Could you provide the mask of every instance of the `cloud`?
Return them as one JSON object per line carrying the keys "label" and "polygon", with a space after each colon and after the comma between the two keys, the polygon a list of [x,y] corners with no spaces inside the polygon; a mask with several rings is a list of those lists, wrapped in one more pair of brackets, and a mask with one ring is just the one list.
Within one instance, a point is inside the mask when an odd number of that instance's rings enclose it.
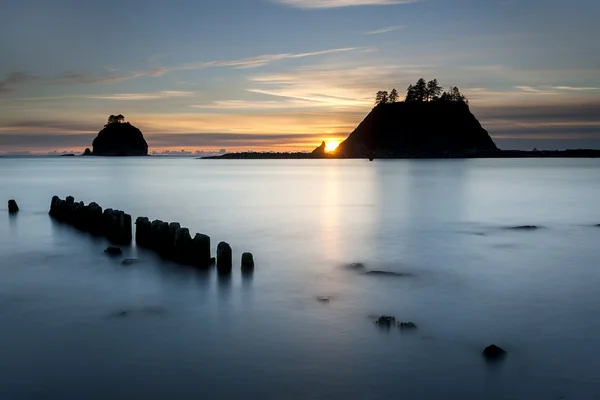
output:
{"label": "cloud", "polygon": [[[175,66],[165,66],[151,69],[135,71],[127,74],[113,75],[115,74],[101,75],[93,74],[82,71],[72,70],[65,71],[51,79],[48,83],[60,85],[85,84],[103,84],[114,83],[142,77],[159,77],[174,71],[182,71],[197,70],[209,68],[226,67],[230,67],[236,69],[246,69],[262,67],[276,62],[285,60],[306,58],[338,53],[348,52],[362,49],[354,47],[349,47],[345,48],[338,48],[302,53],[282,53],[261,55],[232,60],[220,60],[196,62]],[[2,91],[2,83],[5,81],[0,81],[0,91]]]}
{"label": "cloud", "polygon": [[152,92],[148,93],[130,93],[107,95],[91,95],[75,96],[88,99],[113,100],[122,101],[127,101],[150,100],[161,99],[178,98],[191,97],[195,95],[195,92],[179,91],[169,91],[165,90],[165,91]]}
{"label": "cloud", "polygon": [[9,91],[13,90],[14,86],[18,85],[18,84],[39,79],[39,77],[34,75],[22,72],[12,72],[7,75],[5,79],[0,81],[0,93]]}
{"label": "cloud", "polygon": [[553,86],[552,89],[568,91],[585,91],[596,90],[600,90],[600,88],[596,87],[583,87],[563,86]]}
{"label": "cloud", "polygon": [[389,5],[395,5],[413,3],[420,1],[421,0],[272,0],[279,3],[299,8],[309,9],[332,8],[355,6]]}
{"label": "cloud", "polygon": [[406,26],[389,26],[391,27],[387,27],[370,31],[365,32],[364,34],[369,35],[374,35],[392,32],[397,31],[404,28]]}

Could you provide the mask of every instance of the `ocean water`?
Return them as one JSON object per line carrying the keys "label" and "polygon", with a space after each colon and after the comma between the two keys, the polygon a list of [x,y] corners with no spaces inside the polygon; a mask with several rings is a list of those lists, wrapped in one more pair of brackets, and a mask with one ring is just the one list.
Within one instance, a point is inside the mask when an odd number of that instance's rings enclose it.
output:
{"label": "ocean water", "polygon": [[[600,399],[600,226],[600,161],[583,159],[419,160],[251,160],[197,160],[189,158],[0,158],[0,399],[184,398],[339,399]],[[142,249],[125,247],[123,257],[111,258],[102,253],[108,243],[52,221],[47,214],[53,194],[124,210],[132,215],[179,222],[193,231],[211,235],[213,251],[221,239],[232,244],[236,266],[230,278],[169,263]],[[418,324],[418,330],[384,329],[373,322],[382,314]],[[502,363],[488,364],[481,357],[482,349],[493,342],[509,352]],[[257,266],[252,276],[241,275],[238,262],[243,251],[253,251]],[[8,216],[6,200],[15,198],[22,210],[15,216]],[[509,227],[537,224],[538,230],[514,230]],[[122,266],[121,259],[138,257],[138,264]]]}

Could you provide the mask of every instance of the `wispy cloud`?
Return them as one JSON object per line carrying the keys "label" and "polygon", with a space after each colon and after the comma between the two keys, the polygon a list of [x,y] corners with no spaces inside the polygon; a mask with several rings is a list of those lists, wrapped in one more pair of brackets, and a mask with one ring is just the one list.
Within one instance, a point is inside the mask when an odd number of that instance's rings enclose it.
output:
{"label": "wispy cloud", "polygon": [[195,92],[179,91],[168,91],[164,90],[166,91],[162,91],[147,93],[127,93],[123,94],[101,95],[91,95],[81,96],[82,98],[93,99],[107,100],[130,101],[148,100],[163,99],[174,98],[191,97],[195,95]]}
{"label": "wispy cloud", "polygon": [[600,90],[600,88],[596,87],[583,87],[563,86],[553,86],[552,89],[568,91],[585,91],[596,90]]}
{"label": "wispy cloud", "polygon": [[0,93],[11,91],[18,84],[29,81],[33,81],[39,79],[38,76],[22,72],[14,72],[8,74],[5,79],[0,81]]}
{"label": "wispy cloud", "polygon": [[370,35],[374,35],[392,32],[395,31],[405,28],[405,26],[389,26],[391,27],[387,27],[379,29],[368,31],[363,34]]}
{"label": "wispy cloud", "polygon": [[413,3],[421,0],[272,0],[279,3],[295,7],[308,9],[331,8],[358,6],[387,5],[393,5]]}
{"label": "wispy cloud", "polygon": [[[347,47],[300,53],[289,53],[267,54],[231,60],[224,60],[202,61],[173,66],[165,66],[151,69],[139,70],[130,73],[101,75],[93,74],[82,71],[72,70],[65,71],[51,79],[49,83],[61,85],[82,84],[97,84],[114,83],[126,80],[144,77],[159,77],[171,72],[178,71],[186,71],[222,67],[230,67],[236,69],[246,69],[263,67],[279,61],[298,59],[359,50],[366,50],[354,47]],[[0,81],[0,92],[2,89],[2,81]]]}

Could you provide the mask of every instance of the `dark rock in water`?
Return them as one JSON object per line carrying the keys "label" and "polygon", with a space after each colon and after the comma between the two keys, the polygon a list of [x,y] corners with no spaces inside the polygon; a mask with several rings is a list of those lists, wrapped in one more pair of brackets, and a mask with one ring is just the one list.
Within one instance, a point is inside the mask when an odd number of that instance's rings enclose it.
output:
{"label": "dark rock in water", "polygon": [[252,253],[246,252],[242,254],[241,261],[241,267],[244,268],[254,268],[254,259]]}
{"label": "dark rock in water", "polygon": [[483,350],[482,354],[487,360],[491,361],[495,361],[503,359],[506,355],[507,354],[505,350],[495,345],[490,345]]}
{"label": "dark rock in water", "polygon": [[93,154],[92,153],[90,149],[88,148],[86,148],[83,154],[84,156],[88,156]]}
{"label": "dark rock in water", "polygon": [[59,156],[63,157],[74,157],[75,155],[76,154],[69,153],[67,154],[63,154]]}
{"label": "dark rock in water", "polygon": [[380,325],[380,326],[389,328],[390,327],[396,323],[396,321],[395,317],[383,315],[384,316],[380,316],[376,321],[376,324]]}
{"label": "dark rock in water", "polygon": [[329,296],[317,296],[317,301],[321,302],[322,303],[329,303],[331,301],[331,297]]}
{"label": "dark rock in water", "polygon": [[411,322],[400,322],[398,325],[401,330],[413,330],[417,329],[417,325],[415,323]]}
{"label": "dark rock in water", "polygon": [[9,213],[17,213],[19,210],[19,208],[15,200],[14,199],[10,199],[8,202],[8,209]]}
{"label": "dark rock in water", "polygon": [[380,276],[403,277],[411,276],[412,275],[405,273],[400,273],[389,271],[375,270],[371,270],[373,271],[369,271],[365,272],[365,275]]}
{"label": "dark rock in water", "polygon": [[209,266],[212,264],[211,260],[210,237],[206,235],[197,233],[192,241],[192,251],[193,255],[192,264],[198,267],[204,268]]}
{"label": "dark rock in water", "polygon": [[522,226],[518,226],[510,227],[507,229],[516,230],[535,230],[540,228],[538,226],[530,225],[524,225]]}
{"label": "dark rock in water", "polygon": [[365,269],[365,265],[362,263],[351,263],[344,266],[345,268],[353,270],[363,270]]}
{"label": "dark rock in water", "polygon": [[112,256],[115,256],[123,254],[121,249],[117,247],[110,246],[106,248],[104,252]]}
{"label": "dark rock in water", "polygon": [[107,124],[99,133],[97,137],[93,140],[91,155],[100,156],[148,156],[148,146],[144,138],[142,133],[139,129],[127,122],[113,122]]}
{"label": "dark rock in water", "polygon": [[138,263],[140,261],[137,259],[126,259],[122,261],[121,264],[125,266],[130,266]]}
{"label": "dark rock in water", "polygon": [[224,242],[220,242],[217,247],[217,270],[221,273],[227,273],[231,272],[232,266],[232,251],[231,247],[228,243]]}
{"label": "dark rock in water", "polygon": [[417,158],[432,157],[467,157],[471,155],[480,155],[486,152],[495,153],[499,151],[487,132],[471,112],[468,105],[461,102],[434,101],[430,102],[401,102],[377,105],[349,136],[334,152],[338,157],[359,158],[413,157]]}

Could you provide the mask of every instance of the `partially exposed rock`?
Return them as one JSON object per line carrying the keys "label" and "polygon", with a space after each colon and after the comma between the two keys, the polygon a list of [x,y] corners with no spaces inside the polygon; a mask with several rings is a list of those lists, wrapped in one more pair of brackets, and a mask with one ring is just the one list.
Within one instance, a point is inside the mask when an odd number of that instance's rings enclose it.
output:
{"label": "partially exposed rock", "polygon": [[121,249],[117,247],[110,246],[106,248],[104,252],[112,256],[117,256],[122,254],[122,250]]}
{"label": "partially exposed rock", "polygon": [[398,325],[401,330],[413,330],[417,329],[417,325],[415,323],[411,322],[400,322]]}
{"label": "partially exposed rock", "polygon": [[380,326],[389,328],[389,327],[393,326],[396,322],[396,321],[395,317],[391,316],[383,315],[384,316],[380,316],[376,321],[376,325],[377,324]]}
{"label": "partially exposed rock", "polygon": [[19,208],[15,200],[14,199],[10,199],[8,202],[8,209],[9,213],[17,213],[19,210]]}
{"label": "partially exposed rock", "polygon": [[241,261],[241,267],[250,269],[254,268],[254,259],[252,253],[246,252],[242,254]]}
{"label": "partially exposed rock", "polygon": [[482,353],[482,354],[487,360],[492,361],[497,361],[503,359],[506,355],[507,354],[505,350],[497,346],[492,344],[484,349]]}

